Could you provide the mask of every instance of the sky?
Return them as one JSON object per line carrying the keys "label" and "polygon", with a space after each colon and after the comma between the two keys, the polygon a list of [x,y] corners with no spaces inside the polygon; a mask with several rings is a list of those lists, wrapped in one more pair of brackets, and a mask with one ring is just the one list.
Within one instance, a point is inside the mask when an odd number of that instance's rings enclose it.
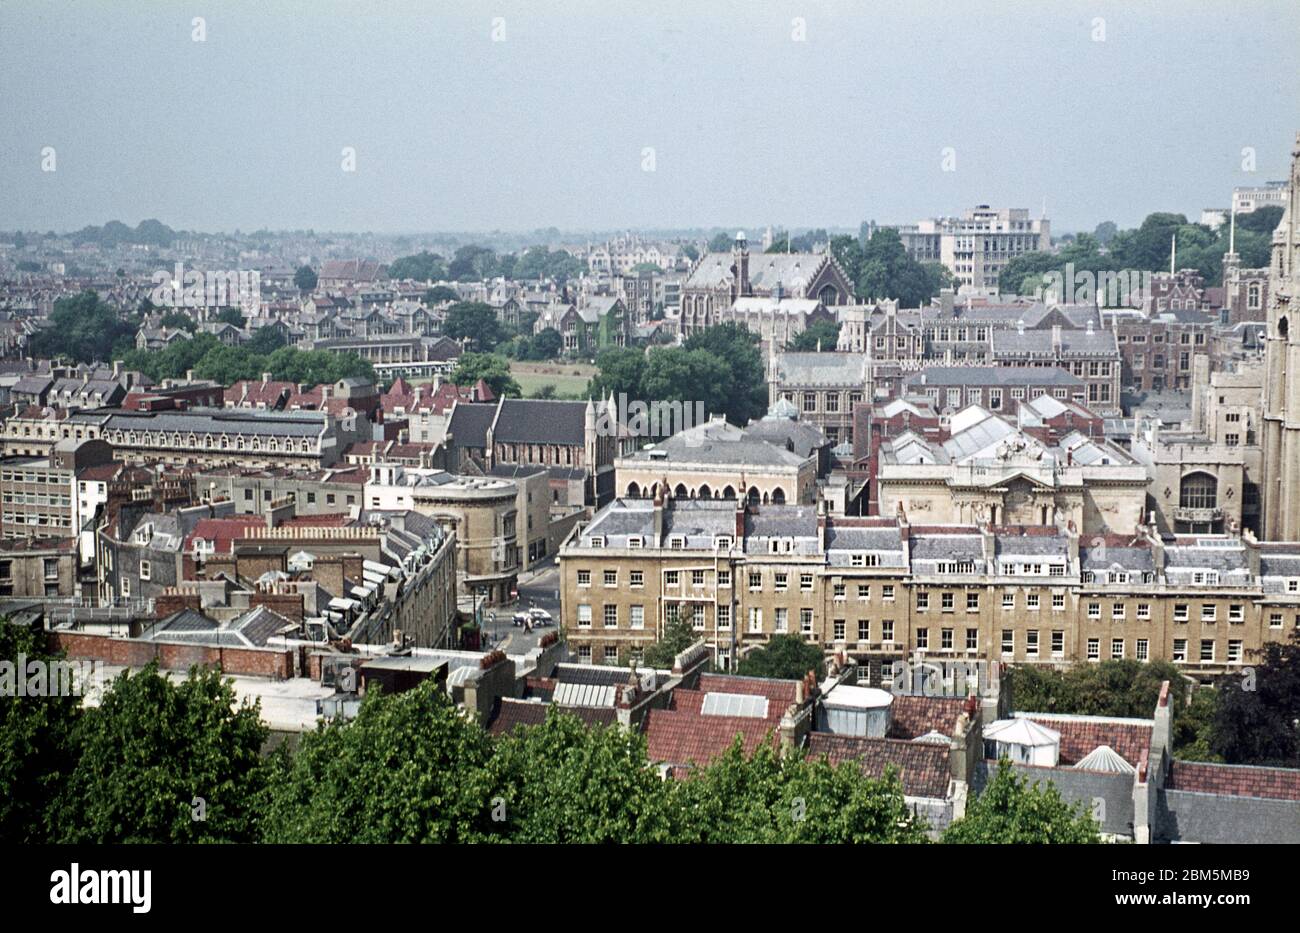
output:
{"label": "sky", "polygon": [[864,220],[901,224],[986,204],[1046,210],[1055,231],[1090,230],[1105,219],[1130,227],[1156,209],[1187,213],[1228,204],[1232,187],[1285,177],[1300,118],[1300,4],[1290,0],[1146,0],[1141,3],[1057,0],[747,0],[540,0],[477,2],[217,0],[5,0],[0,6],[0,229],[70,230],[115,219],[132,224],[149,217],[191,231],[304,229],[393,233],[713,227],[856,227]]}

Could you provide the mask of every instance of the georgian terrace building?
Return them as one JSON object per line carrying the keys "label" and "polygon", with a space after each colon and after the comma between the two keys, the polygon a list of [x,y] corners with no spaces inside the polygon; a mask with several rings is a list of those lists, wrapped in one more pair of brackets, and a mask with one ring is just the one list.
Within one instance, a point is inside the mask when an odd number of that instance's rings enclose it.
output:
{"label": "georgian terrace building", "polygon": [[153,412],[117,410],[91,410],[72,413],[58,425],[62,438],[99,438],[112,445],[114,458],[128,463],[215,466],[234,464],[251,469],[280,467],[313,470],[335,463],[341,453],[340,431],[355,431],[355,425],[342,424],[328,413],[315,411],[274,412],[257,410],[196,408],[182,411],[168,410]]}
{"label": "georgian terrace building", "polygon": [[574,533],[560,550],[562,620],[569,645],[585,662],[624,663],[657,639],[671,620],[688,620],[724,669],[777,634],[797,634],[831,654],[841,652],[870,671],[872,683],[887,682],[891,663],[912,656],[1057,665],[1115,658],[1174,661],[1191,676],[1207,678],[1247,663],[1264,643],[1286,639],[1300,624],[1300,545],[1261,544],[1252,537],[1180,537],[1166,543],[1145,527],[1130,535],[1082,535],[1053,526],[911,525],[904,519],[830,517],[806,506],[752,506],[720,501],[619,499]]}

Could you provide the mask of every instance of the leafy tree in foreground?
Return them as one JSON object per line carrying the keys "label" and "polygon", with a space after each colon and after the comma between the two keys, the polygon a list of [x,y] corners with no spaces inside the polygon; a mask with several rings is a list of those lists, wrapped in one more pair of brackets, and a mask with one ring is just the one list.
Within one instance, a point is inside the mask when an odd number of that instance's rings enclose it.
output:
{"label": "leafy tree in foreground", "polygon": [[[69,843],[117,843],[250,842],[258,839],[258,807],[266,772],[259,752],[269,733],[260,718],[260,704],[235,706],[235,692],[216,669],[193,668],[185,680],[174,684],[152,663],[136,676],[124,672],[106,693],[100,706],[84,711],[76,734],[81,756],[69,774],[53,810],[52,831],[58,841]],[[195,819],[195,797],[203,800],[204,819]]]}
{"label": "leafy tree in foreground", "polygon": [[737,671],[741,675],[778,679],[801,680],[810,670],[815,672],[819,681],[824,677],[824,659],[821,649],[816,645],[807,643],[798,634],[774,635],[767,645],[752,650],[740,660]]}
{"label": "leafy tree in foreground", "polygon": [[463,715],[436,685],[429,681],[414,689],[390,696],[368,690],[357,718],[349,722],[333,721],[304,736],[296,753],[276,759],[265,822],[265,841],[279,843],[450,843],[482,840],[493,836],[493,793],[487,764],[491,756],[491,740],[476,721]]}
{"label": "leafy tree in foreground", "polygon": [[491,783],[502,802],[505,820],[495,825],[495,832],[515,843],[660,843],[674,841],[669,812],[667,786],[647,761],[645,740],[641,735],[617,726],[589,728],[575,717],[551,707],[544,724],[518,729],[514,735],[499,739],[490,767]]}
{"label": "leafy tree in foreground", "polygon": [[[46,819],[65,779],[76,763],[75,729],[80,716],[81,698],[76,696],[17,696],[17,689],[0,689],[0,843],[34,843],[47,842]],[[46,663],[60,659],[49,655],[43,644],[43,634],[0,618],[0,662],[14,666],[7,672],[17,678],[19,664],[34,660]]]}
{"label": "leafy tree in foreground", "polygon": [[669,784],[678,841],[690,843],[913,843],[925,841],[924,826],[914,819],[895,775],[878,780],[863,776],[858,766],[847,762],[833,767],[827,761],[780,753],[767,741],[747,758],[739,738],[725,753],[684,781]]}
{"label": "leafy tree in foreground", "polygon": [[969,804],[965,817],[951,824],[942,835],[943,843],[966,844],[1079,844],[1100,842],[1099,827],[1082,805],[1071,805],[1062,798],[1058,789],[1053,784],[1036,782],[1031,786],[1026,776],[1016,774],[1008,760],[1001,759],[995,775],[981,794]]}

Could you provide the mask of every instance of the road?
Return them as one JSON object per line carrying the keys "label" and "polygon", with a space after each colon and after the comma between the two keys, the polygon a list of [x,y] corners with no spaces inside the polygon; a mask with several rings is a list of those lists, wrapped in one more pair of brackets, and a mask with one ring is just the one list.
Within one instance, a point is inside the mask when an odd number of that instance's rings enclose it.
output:
{"label": "road", "polygon": [[[499,647],[513,654],[523,654],[535,647],[546,633],[557,630],[560,615],[558,594],[559,574],[553,558],[536,565],[521,576],[518,586],[520,597],[517,602],[484,610],[484,633],[490,637],[492,647]],[[539,608],[549,611],[556,625],[535,628],[530,632],[512,625],[511,618],[516,611]],[[489,618],[488,613],[495,613],[495,620]]]}

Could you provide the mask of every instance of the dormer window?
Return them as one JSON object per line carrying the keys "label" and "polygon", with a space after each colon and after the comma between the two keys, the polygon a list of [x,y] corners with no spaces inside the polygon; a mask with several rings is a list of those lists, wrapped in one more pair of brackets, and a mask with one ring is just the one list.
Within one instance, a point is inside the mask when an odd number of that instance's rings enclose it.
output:
{"label": "dormer window", "polygon": [[670,549],[683,549],[685,546],[685,537],[681,535],[672,535],[669,540],[669,545]]}
{"label": "dormer window", "polygon": [[733,537],[726,535],[722,535],[715,538],[715,547],[719,549],[728,549],[732,547],[733,543]]}
{"label": "dormer window", "polygon": [[589,539],[589,546],[595,548],[603,548],[606,544],[606,540],[604,536],[591,536]]}

